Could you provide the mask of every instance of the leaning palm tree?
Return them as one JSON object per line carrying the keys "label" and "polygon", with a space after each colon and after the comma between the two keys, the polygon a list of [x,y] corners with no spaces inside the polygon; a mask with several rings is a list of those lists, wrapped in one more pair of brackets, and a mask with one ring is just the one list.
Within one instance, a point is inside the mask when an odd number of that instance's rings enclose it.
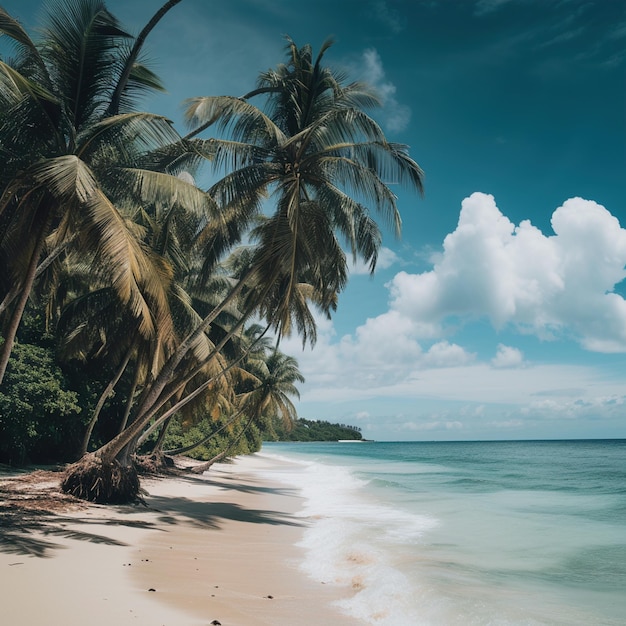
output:
{"label": "leaning palm tree", "polygon": [[[0,175],[0,252],[10,279],[4,286],[4,341],[0,349],[0,379],[1,383],[18,327],[42,259],[71,247],[94,260],[94,269],[105,275],[123,305],[128,306],[140,323],[140,332],[146,337],[153,336],[159,327],[171,324],[166,304],[167,278],[152,254],[143,246],[127,216],[132,205],[177,192],[180,197],[206,210],[208,198],[193,186],[171,176],[160,176],[143,168],[146,153],[180,140],[168,120],[160,116],[132,111],[133,100],[143,92],[162,88],[157,78],[137,57],[140,47],[128,47],[131,39],[101,0],[62,0],[49,6],[41,40],[35,41],[4,9],[0,9],[0,33],[9,37],[16,47],[15,59],[0,59],[0,156],[4,165]],[[163,8],[174,6],[179,0],[168,2]]]}
{"label": "leaning palm tree", "polygon": [[[245,294],[244,316],[257,313],[268,321],[279,336],[295,330],[315,341],[315,323],[306,305],[312,301],[325,313],[330,314],[348,277],[347,261],[342,244],[345,240],[353,256],[363,258],[374,272],[382,235],[370,211],[380,214],[399,232],[401,223],[395,198],[385,181],[392,180],[422,190],[422,170],[408,155],[406,146],[388,142],[379,126],[362,109],[379,103],[370,87],[361,83],[343,84],[342,78],[321,64],[328,42],[314,61],[309,45],[300,49],[289,40],[289,63],[261,75],[258,88],[248,96],[266,94],[266,113],[249,103],[247,98],[217,97],[194,98],[188,103],[187,118],[199,126],[188,138],[214,125],[221,135],[209,139],[213,152],[213,165],[229,173],[208,191],[227,214],[234,214],[231,242],[236,243],[258,217],[267,196],[276,208],[250,234],[255,245],[246,271],[223,302]],[[140,411],[149,415],[187,347],[185,340],[155,382]],[[202,334],[220,310],[216,307],[193,332]],[[213,263],[213,254],[206,254],[207,263]]]}
{"label": "leaning palm tree", "polygon": [[[314,60],[310,46],[299,48],[289,39],[287,63],[261,75],[257,89],[244,98],[224,97],[197,97],[188,102],[187,119],[196,128],[185,138],[190,141],[211,127],[217,134],[199,144],[212,158],[212,163],[227,174],[209,190],[222,210],[220,220],[210,220],[206,227],[226,244],[218,250],[221,254],[249,233],[251,246],[247,262],[221,303],[210,311],[180,342],[137,405],[133,423],[82,465],[68,469],[66,489],[90,498],[85,482],[103,485],[102,476],[114,472],[132,472],[132,468],[120,467],[119,459],[127,460],[140,434],[155,420],[167,419],[162,411],[176,392],[177,371],[198,339],[203,336],[224,308],[238,301],[242,316],[229,332],[234,335],[256,313],[279,337],[297,331],[307,341],[315,342],[315,325],[311,305],[330,316],[348,276],[345,244],[354,258],[363,258],[374,272],[382,235],[373,215],[379,215],[400,232],[400,219],[395,198],[386,181],[393,181],[422,191],[422,171],[410,157],[406,146],[389,142],[377,123],[363,110],[379,103],[373,91],[363,83],[345,84],[344,78],[321,64],[331,42],[327,42]],[[204,258],[209,271],[217,261],[213,236],[208,236]],[[206,360],[217,358],[228,336],[207,354]],[[263,110],[248,102],[259,95],[266,98]],[[266,199],[270,202],[269,214],[265,214]],[[117,497],[114,487],[109,490],[111,497]]]}
{"label": "leaning palm tree", "polygon": [[[353,256],[364,258],[373,272],[382,237],[370,209],[382,215],[399,232],[401,224],[395,198],[385,181],[392,180],[422,190],[422,170],[408,155],[406,146],[388,142],[379,126],[361,108],[378,104],[374,92],[362,82],[344,86],[341,77],[322,65],[323,55],[331,43],[327,42],[314,62],[309,45],[299,49],[289,40],[289,63],[260,76],[259,88],[248,96],[267,94],[267,113],[250,104],[246,98],[218,97],[193,98],[189,103],[186,117],[198,127],[187,139],[214,125],[221,135],[207,140],[213,152],[212,165],[229,173],[209,190],[225,214],[235,216],[229,221],[231,245],[238,242],[260,216],[265,199],[269,197],[275,209],[250,234],[255,245],[247,267],[223,303],[246,293],[245,316],[256,312],[269,321],[279,336],[295,330],[315,341],[315,324],[305,305],[314,299],[317,307],[330,314],[347,279],[347,261],[341,240],[345,240]],[[141,410],[149,413],[187,347],[185,340],[157,379]],[[219,312],[219,307],[208,314],[194,332],[203,333]],[[207,264],[214,263],[213,240],[209,239]]]}
{"label": "leaning palm tree", "polygon": [[[212,458],[207,461],[192,468],[192,473],[201,473],[209,469],[211,465],[227,456],[235,447],[252,424],[278,418],[282,420],[286,428],[290,429],[297,416],[297,411],[289,396],[300,398],[296,383],[304,383],[304,378],[299,370],[297,360],[275,349],[264,361],[256,359],[254,365],[251,369],[251,373],[254,377],[253,381],[248,381],[251,386],[249,390],[241,393],[238,399],[239,408],[235,415],[235,420],[242,422],[237,433],[229,442],[225,448]],[[233,424],[233,419],[228,421]]]}
{"label": "leaning palm tree", "polygon": [[[260,324],[251,324],[245,328],[237,345],[237,356],[230,361],[232,366],[231,387],[236,399],[241,399],[241,394],[259,385],[259,378],[256,374],[265,372],[267,357],[272,346],[272,339],[266,335],[266,330]],[[209,433],[192,443],[166,450],[164,454],[173,455],[186,454],[207,443],[241,419],[244,411],[243,403],[226,398],[217,404],[218,411],[202,411],[181,420],[183,427],[194,427],[198,421],[209,418],[216,422],[215,427]]]}

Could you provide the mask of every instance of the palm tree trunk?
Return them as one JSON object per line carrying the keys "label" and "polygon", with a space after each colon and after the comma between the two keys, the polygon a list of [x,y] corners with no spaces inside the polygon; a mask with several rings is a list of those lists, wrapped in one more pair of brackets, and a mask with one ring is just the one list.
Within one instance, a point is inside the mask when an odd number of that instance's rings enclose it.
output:
{"label": "palm tree trunk", "polygon": [[[35,281],[67,247],[71,242],[71,238],[60,245],[51,253],[50,253],[42,263],[38,265],[35,275]],[[0,315],[4,312],[10,304],[21,291],[21,283],[18,283],[8,292],[0,304]]]}
{"label": "palm tree trunk", "polygon": [[174,449],[165,451],[166,454],[171,455],[176,455],[185,454],[206,443],[216,436],[226,428],[234,423],[241,415],[243,411],[240,410],[217,430],[211,433],[202,439],[192,444]]}
{"label": "palm tree trunk", "polygon": [[[4,338],[4,342],[0,347],[0,386],[3,380],[19,326],[29,297],[34,283],[39,258],[43,250],[44,245],[47,232],[52,219],[51,212],[48,211],[46,216],[42,219],[40,229],[36,239],[22,287],[21,295],[16,304],[14,309]],[[35,224],[39,216],[40,211],[36,212],[34,220]]]}
{"label": "palm tree trunk", "polygon": [[154,455],[162,455],[162,450],[169,425],[171,422],[172,416],[171,416],[163,422],[161,429],[154,447],[151,454]]}
{"label": "palm tree trunk", "polygon": [[[222,302],[186,337],[160,371],[148,392],[144,396],[132,423],[109,442],[91,454],[87,455],[67,469],[61,484],[63,491],[79,498],[102,503],[111,502],[128,502],[136,499],[139,492],[139,479],[132,461],[132,456],[142,432],[157,413],[178,389],[179,385],[168,395],[162,399],[163,392],[174,377],[177,368],[196,340],[228,305],[239,296],[252,272],[250,269],[237,283]],[[214,358],[224,346],[243,325],[255,308],[250,306],[244,313],[239,321],[225,336],[210,354],[209,359]],[[154,422],[162,423],[171,413],[167,412]],[[270,284],[260,296],[261,298],[269,291]]]}
{"label": "palm tree trunk", "polygon": [[[139,493],[139,479],[132,457],[142,432],[154,416],[171,395],[159,405],[155,405],[166,385],[175,373],[175,368],[170,365],[173,359],[177,366],[193,344],[193,340],[216,318],[219,312],[210,314],[187,338],[187,346],[182,352],[180,347],[172,360],[168,361],[157,377],[159,384],[158,392],[154,393],[152,388],[148,395],[154,398],[147,411],[138,412],[133,422],[109,442],[91,454],[86,455],[66,469],[61,484],[62,490],[79,498],[100,503],[120,503],[136,500]],[[225,336],[208,357],[213,359],[245,322],[245,315]],[[234,298],[244,285],[237,285],[227,297],[227,300]],[[157,418],[156,423],[162,423],[170,415],[167,413]],[[162,372],[170,366],[170,373],[165,377]],[[218,307],[220,311],[226,306],[224,302]],[[143,406],[148,404],[144,398]]]}
{"label": "palm tree trunk", "polygon": [[[169,393],[162,394],[166,389],[167,382],[173,377],[175,370],[169,375],[168,379],[162,378],[163,371],[171,364],[169,360],[159,374],[148,395],[156,397],[143,413],[139,409],[131,425],[112,440],[97,451],[98,455],[104,458],[115,458],[119,452],[134,440],[138,441],[138,438],[143,430],[159,411],[193,376],[196,372],[177,383]],[[193,399],[216,378],[208,380],[195,390],[186,396],[178,403],[161,416],[152,424],[151,428],[155,428],[171,415]],[[245,323],[248,317],[244,314],[237,323],[223,338],[204,361],[203,366],[218,355],[224,346]],[[203,329],[211,323],[216,316],[212,313],[204,319],[199,328]],[[158,381],[160,391],[158,395],[152,392]],[[200,334],[197,329],[188,337],[195,337]],[[219,304],[220,311],[224,309],[225,303]],[[185,353],[189,350],[193,342],[190,341]],[[144,399],[143,406],[148,405],[148,400]],[[181,354],[178,364],[179,364],[185,354]],[[223,369],[225,373],[231,367]],[[233,291],[227,298],[231,298]]]}
{"label": "palm tree trunk", "polygon": [[139,381],[140,372],[139,368],[139,364],[138,362],[136,368],[132,386],[127,399],[124,414],[118,430],[118,434],[122,432],[126,428],[133,403],[135,394]]}
{"label": "palm tree trunk", "polygon": [[196,474],[200,474],[207,470],[215,463],[221,460],[228,455],[228,454],[235,446],[238,443],[249,427],[254,419],[254,413],[248,420],[237,437],[231,442],[225,450],[216,455],[211,459],[204,463],[196,466],[191,469],[192,473]]}
{"label": "palm tree trunk", "polygon": [[[204,333],[209,326],[226,307],[231,302],[239,295],[245,284],[246,276],[239,280],[237,284],[220,304],[208,315],[202,321],[192,332],[188,334],[171,357],[167,361],[157,376],[150,389],[137,410],[137,416],[135,421],[140,420],[144,421],[145,415],[150,415],[146,422],[153,416],[164,403],[155,409],[154,408],[166,386],[173,377],[178,366],[199,336]],[[226,337],[212,353],[209,358],[213,358],[230,337],[235,333],[231,330]],[[241,325],[244,323],[251,311],[241,317]]]}
{"label": "palm tree trunk", "polygon": [[[97,451],[98,456],[104,459],[114,458],[127,447],[131,445],[136,445],[146,437],[142,437],[142,432],[156,414],[188,381],[193,376],[190,376],[176,386],[171,392],[162,398],[158,398],[158,403],[154,404],[150,410],[142,415],[137,415],[134,420],[127,428]],[[204,382],[154,421],[146,436],[172,415],[196,397],[210,385],[215,379],[215,377]],[[227,334],[209,356],[205,363],[216,356],[226,343],[245,321],[242,319],[235,328]]]}
{"label": "palm tree trunk", "polygon": [[101,411],[107,398],[109,397],[115,386],[120,379],[130,360],[133,350],[133,346],[131,346],[125,358],[112,379],[102,393],[97,403],[92,417],[87,427],[80,450],[80,454],[79,458],[86,454],[93,429],[98,420]]}
{"label": "palm tree trunk", "polygon": [[[160,424],[163,420],[167,419],[195,398],[220,377],[224,375],[244,359],[258,342],[265,336],[269,329],[269,324],[264,330],[238,359],[232,362],[226,367],[221,370],[218,375],[208,379],[199,385],[194,391],[190,392],[171,407],[152,424],[144,432],[138,440],[138,445],[141,445],[145,440]],[[186,376],[185,380],[180,382],[176,388],[164,397],[159,402],[158,410],[186,385],[192,378],[196,376],[219,351],[223,344],[221,343],[201,364]],[[240,325],[232,330],[236,331],[245,320],[240,320]]]}

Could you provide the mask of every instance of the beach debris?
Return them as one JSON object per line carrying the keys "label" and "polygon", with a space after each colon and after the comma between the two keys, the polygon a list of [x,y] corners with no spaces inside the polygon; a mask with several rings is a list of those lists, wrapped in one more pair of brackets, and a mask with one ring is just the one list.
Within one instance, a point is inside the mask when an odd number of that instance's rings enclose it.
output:
{"label": "beach debris", "polygon": [[265,596],[265,598],[270,599],[274,599],[274,596],[270,595],[266,595],[268,596]]}
{"label": "beach debris", "polygon": [[156,592],[156,589],[154,588],[149,588],[148,591],[151,592]]}
{"label": "beach debris", "polygon": [[213,626],[221,626],[221,622],[216,619],[214,619],[210,624]]}

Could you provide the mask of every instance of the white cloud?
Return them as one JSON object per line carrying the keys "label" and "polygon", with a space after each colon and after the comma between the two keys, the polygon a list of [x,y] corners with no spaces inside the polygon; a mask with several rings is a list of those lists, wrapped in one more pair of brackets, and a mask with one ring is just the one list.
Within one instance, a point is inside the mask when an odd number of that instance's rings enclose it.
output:
{"label": "white cloud", "polygon": [[354,337],[343,337],[340,347],[344,356],[354,362],[358,362],[362,366],[372,366],[378,376],[382,376],[386,371],[395,370],[399,364],[413,364],[421,357],[422,349],[418,342],[414,339],[414,326],[411,320],[394,311],[390,311],[375,318],[370,318],[361,326],[357,328]]}
{"label": "white cloud", "polygon": [[545,419],[559,419],[563,418],[574,419],[586,418],[597,419],[601,416],[622,418],[624,413],[624,406],[626,402],[626,396],[617,394],[606,396],[598,396],[591,398],[582,398],[555,400],[550,398],[534,401],[522,409],[521,413],[526,417],[539,416]]}
{"label": "white cloud", "polygon": [[553,236],[546,236],[527,220],[516,226],[498,210],[493,196],[475,192],[463,201],[457,229],[444,239],[443,250],[432,270],[421,274],[398,273],[390,283],[391,309],[414,321],[441,332],[445,321],[487,317],[497,329],[509,324],[544,338],[567,332],[573,334],[585,349],[602,352],[626,352],[626,301],[612,290],[626,277],[626,232],[615,217],[599,204],[578,198],[567,200],[552,216]]}
{"label": "white cloud", "polygon": [[[588,365],[527,363],[521,349],[500,342],[491,349],[491,358],[481,359],[451,336],[458,331],[460,338],[473,331],[474,319],[485,332],[485,318],[497,329],[529,334],[566,340],[576,338],[586,349],[626,351],[626,306],[622,297],[610,291],[623,279],[626,260],[626,234],[615,217],[595,202],[571,198],[552,214],[553,235],[545,235],[526,220],[517,227],[499,211],[492,196],[477,193],[464,200],[457,228],[445,238],[442,252],[434,258],[432,270],[417,275],[401,271],[389,283],[389,309],[381,315],[369,318],[348,334],[337,336],[332,322],[320,318],[317,346],[302,353],[298,338],[282,341],[281,349],[297,357],[307,381],[301,390],[303,407],[350,406],[350,415],[361,414],[370,435],[433,430],[443,435],[461,418],[465,437],[481,428],[482,437],[492,429],[514,428],[524,432],[543,421],[605,419],[613,424],[624,402],[624,381]],[[474,336],[473,346],[483,337]]]}
{"label": "white cloud", "polygon": [[401,32],[405,28],[405,24],[400,13],[388,5],[388,3],[384,0],[374,0],[370,2],[370,10],[374,18],[377,23],[386,25],[392,32],[397,33]]}
{"label": "white cloud", "polygon": [[469,353],[463,348],[456,344],[451,344],[446,341],[442,341],[433,345],[424,356],[421,362],[422,367],[452,367],[464,365],[470,362],[474,359],[475,355]]}
{"label": "white cloud", "polygon": [[524,426],[524,421],[520,419],[510,419],[508,420],[500,420],[492,421],[489,425],[497,429],[518,429]]}
{"label": "white cloud", "polygon": [[497,353],[491,362],[494,368],[513,368],[518,367],[523,364],[524,359],[523,354],[519,349],[501,344],[498,344]]}
{"label": "white cloud", "polygon": [[375,49],[366,49],[363,54],[363,61],[366,78],[369,83],[376,88],[382,100],[384,116],[384,125],[391,132],[400,132],[406,129],[410,121],[411,115],[411,111],[409,107],[398,102],[396,98],[396,86],[392,83],[386,80],[385,72],[383,66],[380,56]]}
{"label": "white cloud", "polygon": [[445,429],[445,423],[439,421],[421,422],[413,421],[409,421],[399,425],[399,430],[418,431],[424,431],[441,430]]}

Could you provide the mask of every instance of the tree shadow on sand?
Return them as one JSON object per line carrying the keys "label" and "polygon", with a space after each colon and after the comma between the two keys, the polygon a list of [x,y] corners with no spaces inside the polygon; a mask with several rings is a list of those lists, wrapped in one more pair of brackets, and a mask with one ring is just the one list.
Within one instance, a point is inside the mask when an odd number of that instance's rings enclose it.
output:
{"label": "tree shadow on sand", "polygon": [[221,491],[238,491],[243,493],[256,494],[272,494],[293,497],[297,497],[300,491],[296,488],[268,486],[262,483],[258,485],[254,484],[255,479],[247,475],[244,484],[241,478],[235,475],[225,474],[220,474],[219,480],[212,480],[207,473],[201,476],[193,474],[187,471],[183,471],[177,474],[178,479],[182,481],[209,486]]}
{"label": "tree shadow on sand", "polygon": [[[75,514],[93,506],[61,492],[59,485],[60,471],[38,470],[33,472],[12,474],[8,476],[0,474],[0,551],[7,553],[39,557],[50,557],[52,551],[64,547],[53,538],[78,540],[111,545],[126,545],[118,540],[87,530],[76,530],[76,526],[116,524],[152,528],[153,524],[132,520],[80,516]],[[71,511],[75,515],[68,515]]]}
{"label": "tree shadow on sand", "polygon": [[[203,529],[219,529],[222,523],[229,520],[257,524],[303,526],[302,521],[279,511],[246,508],[235,503],[198,501],[182,497],[148,496],[146,502],[133,505],[106,506],[90,504],[60,492],[60,471],[39,470],[32,472],[7,475],[0,473],[0,552],[44,558],[53,556],[56,551],[67,546],[54,539],[66,539],[117,546],[128,545],[98,532],[92,532],[89,528],[97,525],[100,532],[103,526],[125,526],[149,530],[164,530],[163,525],[171,526],[185,522]],[[177,480],[189,480],[213,488],[242,491],[249,493],[272,493],[280,495],[295,495],[294,490],[244,484],[240,481],[232,481],[226,488],[223,483],[179,474]],[[144,512],[155,514],[155,521],[133,519],[133,515]],[[106,515],[98,515],[98,511],[106,511]]]}
{"label": "tree shadow on sand", "polygon": [[153,496],[150,499],[150,507],[163,514],[158,518],[161,523],[177,523],[181,516],[195,527],[207,529],[219,529],[222,521],[236,521],[257,524],[281,525],[299,527],[304,526],[301,521],[288,514],[276,511],[246,508],[234,503],[222,502],[206,502],[191,500],[186,498]]}

